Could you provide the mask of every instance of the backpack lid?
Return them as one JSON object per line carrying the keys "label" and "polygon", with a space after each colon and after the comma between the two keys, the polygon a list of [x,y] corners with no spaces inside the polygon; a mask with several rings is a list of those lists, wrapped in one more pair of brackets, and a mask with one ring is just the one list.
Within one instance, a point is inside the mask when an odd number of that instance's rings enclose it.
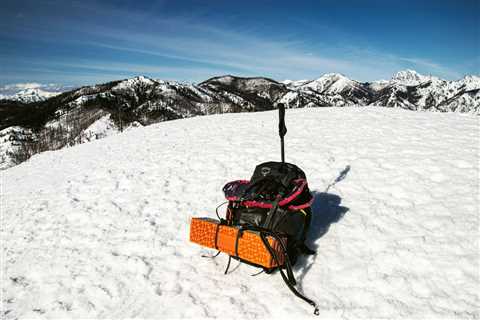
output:
{"label": "backpack lid", "polygon": [[[271,208],[274,201],[278,201],[279,206],[284,206],[289,205],[292,210],[310,206],[312,198],[308,190],[308,186],[304,172],[294,164],[277,162],[266,162],[257,166],[250,181],[246,180],[237,180],[226,184],[223,189],[226,199],[230,201],[240,201],[245,205],[253,207]],[[300,203],[295,200],[302,195]]]}
{"label": "backpack lid", "polygon": [[290,163],[286,163],[270,161],[271,162],[265,162],[257,165],[251,178],[250,181],[251,184],[256,184],[263,180],[268,179],[276,182],[281,184],[285,188],[289,188],[294,180],[301,179],[307,180],[305,174],[300,168],[295,165]]}

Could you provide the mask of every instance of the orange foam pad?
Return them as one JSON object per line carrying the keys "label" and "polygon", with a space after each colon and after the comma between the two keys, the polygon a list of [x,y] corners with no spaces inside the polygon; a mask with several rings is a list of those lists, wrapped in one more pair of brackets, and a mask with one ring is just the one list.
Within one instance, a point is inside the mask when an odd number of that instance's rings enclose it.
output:
{"label": "orange foam pad", "polygon": [[[235,244],[239,228],[231,226],[221,225],[218,228],[217,247],[215,247],[215,237],[217,226],[220,221],[210,218],[192,218],[190,226],[190,241],[206,247],[214,248],[235,257]],[[238,257],[248,262],[268,268],[272,268],[278,266],[261,239],[258,232],[250,231],[244,231],[238,241]],[[267,239],[273,249],[277,254],[280,263],[283,265],[284,261],[284,254],[278,241],[268,236]],[[286,245],[286,238],[282,240]]]}

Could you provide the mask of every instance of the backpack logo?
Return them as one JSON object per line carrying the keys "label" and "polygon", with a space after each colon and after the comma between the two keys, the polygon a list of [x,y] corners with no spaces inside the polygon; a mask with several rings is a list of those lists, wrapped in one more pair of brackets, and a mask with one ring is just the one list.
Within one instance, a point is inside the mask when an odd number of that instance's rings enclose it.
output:
{"label": "backpack logo", "polygon": [[261,170],[261,174],[264,176],[266,176],[271,173],[271,168],[269,167],[262,167]]}

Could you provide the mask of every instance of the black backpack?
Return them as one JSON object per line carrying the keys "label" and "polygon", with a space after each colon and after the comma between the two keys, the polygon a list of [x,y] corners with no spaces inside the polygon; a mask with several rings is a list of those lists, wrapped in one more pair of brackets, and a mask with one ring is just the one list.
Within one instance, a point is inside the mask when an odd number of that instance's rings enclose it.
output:
{"label": "black backpack", "polygon": [[[314,254],[305,244],[306,235],[310,225],[312,213],[310,208],[312,200],[304,172],[294,164],[277,162],[266,162],[257,166],[250,181],[242,180],[233,181],[226,184],[223,189],[226,198],[229,202],[228,209],[227,224],[235,226],[239,226],[246,230],[251,229],[257,230],[262,229],[266,231],[275,233],[287,239],[286,244],[288,259],[292,267],[296,262],[299,254]],[[264,270],[268,273],[273,270]]]}

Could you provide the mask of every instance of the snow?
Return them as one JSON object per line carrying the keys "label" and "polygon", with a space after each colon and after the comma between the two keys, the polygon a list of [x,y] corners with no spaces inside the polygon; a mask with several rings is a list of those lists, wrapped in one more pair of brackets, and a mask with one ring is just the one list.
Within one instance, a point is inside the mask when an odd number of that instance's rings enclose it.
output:
{"label": "snow", "polygon": [[300,86],[304,85],[306,83],[312,81],[310,80],[305,80],[307,79],[299,80],[288,80],[288,79],[281,82],[282,83],[288,87],[294,88]]}
{"label": "snow", "polygon": [[51,92],[43,90],[39,88],[27,88],[29,89],[25,89],[18,92],[13,95],[2,95],[0,98],[2,99],[6,99],[18,101],[25,103],[29,103],[43,101],[51,97],[53,97],[61,93],[62,92]]}
{"label": "snow", "polygon": [[14,153],[18,150],[20,144],[18,140],[25,140],[32,135],[32,131],[28,129],[17,126],[13,126],[2,130],[0,130],[0,170],[3,170],[16,164],[14,160],[10,155]]}
{"label": "snow", "polygon": [[[289,91],[280,99],[279,103],[283,103],[287,105],[289,107],[298,107],[298,100],[299,93],[294,91]],[[295,104],[293,103],[292,105],[292,101],[296,101],[297,103]]]}
{"label": "snow", "polygon": [[379,80],[377,81],[371,82],[369,85],[370,88],[375,91],[379,91],[383,89],[389,85],[391,84],[391,82],[386,80]]}
{"label": "snow", "polygon": [[231,85],[232,83],[235,79],[235,77],[228,75],[223,76],[215,77],[209,80],[214,80],[216,82],[221,83],[225,85]]}
{"label": "snow", "polygon": [[82,143],[89,142],[94,140],[101,139],[113,134],[117,134],[119,130],[111,118],[111,115],[105,115],[100,118],[93,123],[87,128],[83,131],[77,139],[77,143]]}
{"label": "snow", "polygon": [[[211,78],[207,80],[199,85],[204,85],[204,88],[208,89],[214,87],[218,87],[219,84],[227,87],[231,86],[240,90],[254,93],[259,96],[266,98],[273,99],[271,90],[273,85],[283,89],[283,86],[278,83],[274,80],[268,78],[258,77],[247,77],[249,78],[236,77],[229,75]],[[231,94],[235,94],[236,89],[229,93]]]}
{"label": "snow", "polygon": [[53,97],[65,91],[73,89],[73,86],[64,86],[52,83],[48,84],[32,83],[18,83],[14,84],[11,84],[0,86],[0,100],[5,99],[19,101],[23,103],[29,103],[43,101],[51,97]]}
{"label": "snow", "polygon": [[[357,81],[350,79],[339,73],[328,73],[315,80],[307,81],[308,80],[292,81],[290,80],[282,82],[291,90],[282,96],[280,100],[288,106],[300,107],[303,106],[333,106],[337,107],[342,106],[350,106],[365,105],[371,103],[368,90],[375,90],[375,88],[365,86]],[[299,94],[289,94],[293,91]]]}
{"label": "snow", "polygon": [[334,73],[326,74],[316,80],[302,80],[298,81],[286,80],[282,82],[291,90],[300,93],[298,95],[287,93],[281,98],[282,102],[290,106],[299,106],[299,95],[309,98],[315,98],[324,105],[342,106],[365,105],[396,107],[414,110],[426,110],[439,112],[465,112],[478,114],[480,110],[480,77],[473,75],[469,75],[460,80],[454,81],[443,80],[433,76],[422,75],[413,70],[405,70],[397,73],[389,80],[382,80],[371,82],[366,85],[350,79],[340,74]]}
{"label": "snow", "polygon": [[[102,97],[106,98],[112,96],[111,93],[107,92],[106,93],[102,93],[86,94],[80,96],[74,100],[68,103],[68,105],[70,108],[83,105],[87,102],[97,99],[98,97]],[[57,110],[57,115],[63,114],[66,111],[62,110]]]}
{"label": "snow", "polygon": [[344,75],[336,73],[329,73],[324,75],[318,79],[301,85],[304,88],[308,88],[318,92],[333,94],[338,93],[343,91],[347,88],[351,86],[355,86],[356,82],[347,78]]}
{"label": "snow", "polygon": [[467,75],[462,79],[458,81],[457,81],[459,86],[461,86],[465,85],[465,89],[467,90],[471,90],[480,89],[480,78],[479,76],[471,75]]}
{"label": "snow", "polygon": [[112,89],[113,91],[132,90],[136,87],[141,86],[149,86],[154,84],[154,80],[148,78],[143,76],[138,76],[133,78],[124,80],[118,84],[113,88]]}
{"label": "snow", "polygon": [[[256,164],[279,158],[276,111],[269,112],[215,115],[165,122],[134,129],[96,141],[53,152],[39,153],[26,162],[1,172],[2,246],[3,253],[2,276],[3,318],[208,318],[313,318],[311,308],[291,294],[278,274],[250,277],[258,269],[234,262],[228,275],[223,274],[227,258],[221,255],[215,259],[202,259],[201,254],[213,252],[188,242],[189,220],[194,216],[215,217],[214,208],[223,201],[221,187],[229,180],[249,178]],[[287,110],[286,159],[304,169],[315,197],[313,226],[309,235],[309,245],[317,250],[317,255],[302,259],[294,270],[302,292],[318,302],[322,319],[400,318],[435,319],[479,319],[479,163],[478,118],[473,115],[408,112],[401,109],[368,108],[323,108]]]}
{"label": "snow", "polygon": [[392,78],[392,82],[394,82],[405,85],[417,85],[430,79],[430,77],[424,76],[413,70],[407,69],[408,70],[403,70],[396,73]]}

